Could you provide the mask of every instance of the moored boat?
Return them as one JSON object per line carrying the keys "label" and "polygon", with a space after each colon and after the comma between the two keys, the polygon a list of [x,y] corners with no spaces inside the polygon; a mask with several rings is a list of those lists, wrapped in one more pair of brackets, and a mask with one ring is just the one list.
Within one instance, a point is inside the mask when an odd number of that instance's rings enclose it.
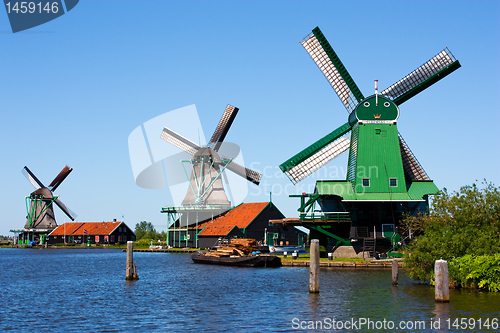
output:
{"label": "moored boat", "polygon": [[292,253],[296,252],[300,254],[304,254],[306,253],[305,249],[305,245],[301,246],[269,246],[269,252],[271,253],[282,254],[286,251],[288,255],[292,255]]}
{"label": "moored boat", "polygon": [[225,254],[218,255],[212,254],[217,251],[204,253],[203,251],[199,251],[191,254],[191,259],[196,263],[211,264],[232,266],[253,267],[277,267],[281,266],[281,260],[279,257],[270,255],[253,254],[244,256],[238,255],[223,255]]}
{"label": "moored boat", "polygon": [[225,244],[219,247],[214,251],[199,251],[191,254],[192,260],[196,263],[212,264],[233,266],[256,267],[277,267],[281,266],[281,259],[278,257],[270,255],[263,255],[259,252],[255,252],[257,245],[255,239],[232,239],[230,244]]}

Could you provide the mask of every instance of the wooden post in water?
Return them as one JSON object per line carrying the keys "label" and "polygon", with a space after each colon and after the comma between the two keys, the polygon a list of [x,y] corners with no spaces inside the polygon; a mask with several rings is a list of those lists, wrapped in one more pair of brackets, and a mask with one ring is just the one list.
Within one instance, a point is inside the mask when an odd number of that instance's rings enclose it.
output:
{"label": "wooden post in water", "polygon": [[312,239],[310,246],[310,282],[309,293],[319,293],[319,266],[320,268],[319,261],[320,256],[319,245],[319,239]]}
{"label": "wooden post in water", "polygon": [[127,244],[127,251],[126,272],[126,280],[138,280],[139,278],[136,269],[135,264],[133,261],[133,241],[128,241]]}
{"label": "wooden post in water", "polygon": [[449,283],[448,266],[446,260],[437,260],[435,263],[435,298],[436,302],[449,302]]}
{"label": "wooden post in water", "polygon": [[392,284],[393,286],[397,286],[398,284],[398,271],[399,269],[398,260],[394,259],[392,261]]}

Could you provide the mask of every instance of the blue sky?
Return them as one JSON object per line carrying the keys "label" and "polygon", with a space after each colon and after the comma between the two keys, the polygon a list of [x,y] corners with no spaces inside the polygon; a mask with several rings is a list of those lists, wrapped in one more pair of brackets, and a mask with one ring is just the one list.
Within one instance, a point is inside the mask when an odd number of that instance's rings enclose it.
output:
{"label": "blue sky", "polygon": [[[399,130],[437,187],[452,190],[484,178],[499,185],[499,115],[496,100],[500,92],[500,1],[105,1],[83,0],[70,12],[53,21],[26,31],[12,34],[5,10],[0,10],[0,125],[0,167],[1,201],[0,234],[9,234],[9,229],[24,227],[26,211],[24,199],[33,189],[20,171],[26,165],[47,185],[67,163],[75,170],[56,191],[64,203],[77,213],[79,221],[106,221],[123,218],[130,227],[143,220],[151,221],[160,231],[165,228],[166,216],[160,213],[161,207],[173,204],[169,190],[144,190],[135,184],[128,151],[128,136],[136,127],[157,116],[195,103],[206,137],[211,136],[227,103],[239,107],[240,111],[225,140],[240,145],[247,166],[264,173],[260,187],[250,185],[246,202],[268,201],[271,189],[274,203],[289,217],[295,217],[299,201],[287,195],[313,190],[315,180],[323,178],[344,178],[347,162],[345,154],[294,187],[276,166],[347,121],[347,113],[327,81],[299,43],[314,27],[319,26],[365,96],[373,94],[373,80],[378,78],[381,91],[447,47],[462,64],[462,68],[400,106]],[[60,224],[68,220],[58,209],[55,213]]]}

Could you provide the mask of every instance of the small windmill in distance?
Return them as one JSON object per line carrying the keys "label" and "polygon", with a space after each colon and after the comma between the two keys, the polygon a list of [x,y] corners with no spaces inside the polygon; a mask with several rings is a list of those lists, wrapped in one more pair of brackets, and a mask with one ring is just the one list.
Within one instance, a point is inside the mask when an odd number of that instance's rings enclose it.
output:
{"label": "small windmill in distance", "polygon": [[[57,196],[53,195],[53,193],[73,170],[72,168],[65,166],[49,185],[45,186],[31,171],[26,165],[22,172],[35,189],[26,199],[27,217],[25,225],[25,232],[23,232],[23,242],[34,241],[38,238],[44,238],[48,233],[57,227],[53,206],[54,202],[73,222],[77,215],[69,209]],[[32,240],[27,238],[31,236]],[[29,232],[32,235],[28,236]]]}
{"label": "small windmill in distance", "polygon": [[198,145],[170,129],[166,127],[162,130],[161,138],[166,141],[190,154],[192,157],[190,161],[193,167],[189,181],[189,187],[186,195],[182,203],[183,206],[231,206],[224,189],[221,175],[227,169],[257,185],[260,183],[261,174],[235,163],[232,158],[227,158],[218,154],[220,149],[232,123],[234,120],[239,109],[235,107],[228,105],[225,110],[218,125],[215,130],[207,146],[203,147]]}
{"label": "small windmill in distance", "polygon": [[[211,219],[231,209],[232,205],[225,191],[222,177],[226,168],[239,176],[256,185],[260,184],[261,174],[234,162],[234,157],[238,156],[237,152],[229,152],[233,156],[227,157],[222,155],[223,142],[234,120],[239,109],[228,104],[207,146],[201,146],[195,143],[166,127],[162,131],[161,138],[186,152],[192,156],[190,160],[181,162],[189,182],[187,192],[180,207],[162,207],[162,213],[167,213],[167,225],[168,241],[178,239],[179,243],[181,238],[186,241],[186,247],[189,240],[188,227],[193,226],[198,230],[198,223]],[[191,164],[192,168],[190,176],[184,166],[184,162]],[[195,240],[191,239],[192,246],[197,247],[197,235]],[[170,236],[172,230],[172,238]]]}

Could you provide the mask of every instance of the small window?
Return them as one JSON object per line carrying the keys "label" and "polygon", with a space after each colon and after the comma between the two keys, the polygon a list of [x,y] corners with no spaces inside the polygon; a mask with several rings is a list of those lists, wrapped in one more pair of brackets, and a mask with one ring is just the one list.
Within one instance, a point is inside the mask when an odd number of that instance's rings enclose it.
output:
{"label": "small window", "polygon": [[116,240],[114,238],[116,237],[113,235],[111,237],[111,242],[114,242]]}
{"label": "small window", "polygon": [[370,179],[368,178],[363,178],[362,181],[362,186],[365,187],[369,187],[370,185]]}
{"label": "small window", "polygon": [[377,128],[375,130],[375,134],[378,135],[382,134],[381,133],[381,129]]}
{"label": "small window", "polygon": [[99,236],[95,236],[95,242],[98,243],[99,241]]}
{"label": "small window", "polygon": [[281,234],[281,238],[284,239],[286,238],[286,235],[285,234]]}
{"label": "small window", "polygon": [[390,187],[395,187],[399,186],[397,184],[397,178],[391,178],[389,179]]}

